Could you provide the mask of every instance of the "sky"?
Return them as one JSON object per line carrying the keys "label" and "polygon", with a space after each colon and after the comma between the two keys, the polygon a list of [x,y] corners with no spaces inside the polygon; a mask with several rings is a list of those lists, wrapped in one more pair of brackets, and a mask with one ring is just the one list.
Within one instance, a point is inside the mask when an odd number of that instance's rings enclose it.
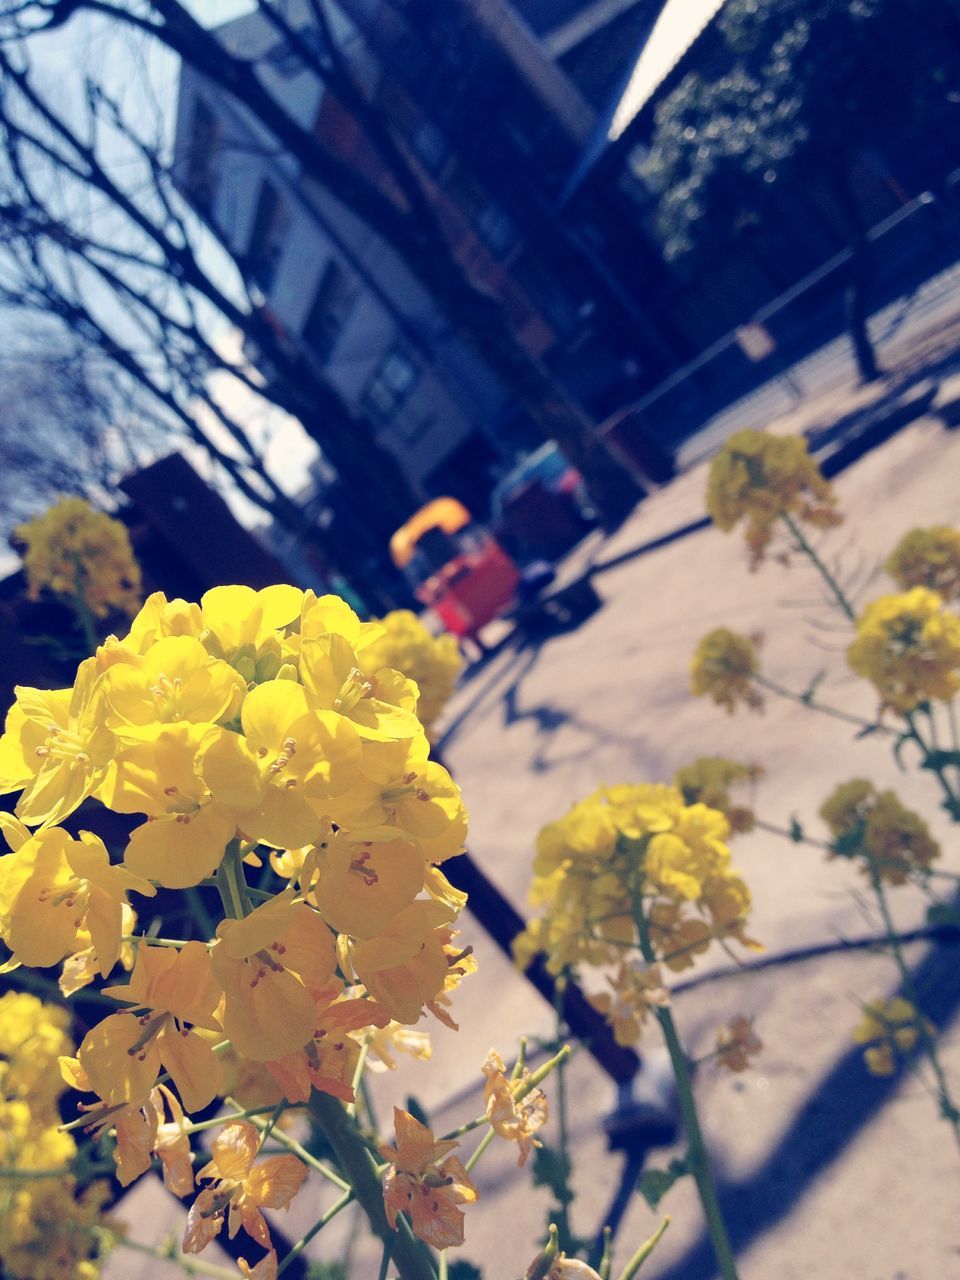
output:
{"label": "sky", "polygon": [[[78,72],[87,67],[96,73],[107,92],[121,100],[133,123],[149,123],[155,106],[142,87],[148,82],[172,134],[179,74],[178,59],[155,43],[149,41],[142,66],[135,59],[116,56],[116,47],[102,20],[82,14],[61,30],[35,38],[33,54],[36,83],[59,111],[69,119],[82,89]],[[302,486],[309,464],[316,458],[317,448],[294,419],[248,392],[236,381],[220,375],[211,388],[225,410],[248,427],[251,437],[260,444],[267,467],[279,485],[292,495]],[[199,21],[211,27],[241,15],[253,7],[251,0],[185,0]],[[217,484],[239,519],[249,526],[263,525],[267,519],[264,513],[234,490],[228,481]],[[214,443],[229,454],[236,451],[224,428],[203,408],[195,416]],[[198,472],[209,481],[218,473],[201,447],[188,443],[181,448]],[[239,336],[221,324],[213,331],[214,345],[225,354],[239,355]],[[209,249],[200,253],[210,274],[223,281],[216,253]],[[16,558],[0,545],[0,575],[16,567]],[[96,224],[101,233],[112,215],[100,213]],[[122,178],[124,159],[115,155],[117,176]]]}

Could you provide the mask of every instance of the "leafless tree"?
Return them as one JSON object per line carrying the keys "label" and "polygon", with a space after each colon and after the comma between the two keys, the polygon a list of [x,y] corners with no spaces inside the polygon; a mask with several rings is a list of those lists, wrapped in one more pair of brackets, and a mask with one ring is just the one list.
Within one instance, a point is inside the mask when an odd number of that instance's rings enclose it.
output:
{"label": "leafless tree", "polygon": [[[55,316],[110,358],[126,377],[150,393],[169,420],[214,456],[243,494],[300,536],[316,540],[316,532],[264,466],[258,443],[211,387],[211,374],[293,414],[319,446],[340,480],[370,504],[378,517],[357,522],[358,558],[383,568],[387,536],[418,503],[393,457],[374,440],[369,426],[350,412],[329,385],[271,325],[259,298],[248,288],[240,264],[198,227],[180,201],[163,157],[162,119],[153,116],[154,136],[129,123],[120,104],[92,77],[86,78],[81,111],[69,117],[36,87],[21,49],[12,52],[0,44],[0,232],[5,253],[0,262],[0,298],[10,306]],[[268,383],[241,358],[225,354],[224,337],[233,330],[256,345],[272,371]],[[197,422],[197,405],[213,431]]]}
{"label": "leafless tree", "polygon": [[[604,447],[589,416],[541,362],[524,348],[509,323],[501,301],[478,282],[456,256],[424,186],[420,169],[395,133],[390,118],[366,94],[345,59],[337,56],[333,41],[319,60],[287,20],[277,0],[258,0],[259,10],[285,35],[307,64],[322,72],[333,93],[351,110],[399,191],[399,197],[337,157],[270,92],[259,75],[256,63],[231,53],[176,0],[21,0],[11,5],[0,38],[21,39],[25,30],[35,33],[60,28],[82,10],[149,34],[242,104],[301,166],[303,175],[322,185],[369,225],[396,252],[428,290],[456,332],[472,345],[548,436],[555,438],[583,472],[601,510],[622,512],[639,495],[632,481]],[[324,29],[329,13],[325,0],[308,0],[312,21]]]}

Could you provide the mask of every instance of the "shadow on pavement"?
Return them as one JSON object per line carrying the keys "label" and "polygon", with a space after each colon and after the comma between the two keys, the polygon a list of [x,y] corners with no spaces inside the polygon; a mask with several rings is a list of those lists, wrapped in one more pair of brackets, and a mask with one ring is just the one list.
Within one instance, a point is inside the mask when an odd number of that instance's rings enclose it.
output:
{"label": "shadow on pavement", "polygon": [[[739,1255],[793,1212],[802,1197],[895,1094],[903,1082],[903,1073],[886,1079],[868,1075],[859,1047],[842,1057],[811,1093],[766,1161],[750,1177],[734,1180],[718,1179],[718,1193],[735,1253]],[[960,1008],[960,953],[956,945],[938,944],[912,972],[923,1010],[937,1027],[945,1027]],[[717,1273],[710,1241],[704,1234],[677,1262],[658,1274],[658,1280],[711,1280]],[[944,1141],[950,1140],[944,1128]]]}

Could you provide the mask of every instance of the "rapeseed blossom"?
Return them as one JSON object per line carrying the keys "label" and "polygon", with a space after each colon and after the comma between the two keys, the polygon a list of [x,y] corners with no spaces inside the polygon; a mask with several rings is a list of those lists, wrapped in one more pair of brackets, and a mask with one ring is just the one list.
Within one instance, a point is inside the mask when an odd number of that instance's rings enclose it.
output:
{"label": "rapeseed blossom", "polygon": [[106,1248],[111,1224],[103,1212],[110,1189],[101,1179],[80,1190],[72,1168],[78,1149],[71,1134],[60,1131],[59,1096],[65,1091],[57,1067],[57,1059],[72,1052],[73,1044],[68,1031],[69,1016],[64,1009],[42,1002],[30,994],[10,991],[0,997],[0,1163],[4,1175],[0,1183],[0,1271],[19,1280],[97,1280],[101,1252]]}
{"label": "rapeseed blossom", "polygon": [[921,1026],[931,1035],[934,1028],[916,1009],[912,1003],[899,996],[889,1000],[871,1002],[864,1007],[862,1020],[853,1031],[854,1043],[865,1045],[864,1058],[871,1075],[888,1076],[894,1073],[898,1057],[912,1053],[920,1036]]}
{"label": "rapeseed blossom", "polygon": [[696,696],[708,696],[731,715],[740,703],[753,710],[762,708],[763,700],[756,683],[759,667],[756,638],[744,636],[725,628],[716,628],[705,635],[698,644],[691,664],[691,691]]}
{"label": "rapeseed blossom", "polygon": [[885,563],[886,571],[904,592],[920,585],[936,592],[945,601],[952,602],[960,599],[960,531],[948,526],[934,526],[929,528],[913,529],[903,536]]}
{"label": "rapeseed blossom", "polygon": [[[429,1013],[453,1027],[449,997],[476,961],[453,937],[465,897],[446,880],[440,864],[463,851],[467,817],[457,786],[430,756],[414,678],[366,653],[384,632],[335,597],[281,587],[217,587],[196,603],[150,596],[124,636],[108,638],[79,669],[74,687],[53,691],[19,688],[0,741],[0,790],[21,793],[16,815],[0,823],[13,851],[0,860],[0,935],[15,963],[61,967],[65,992],[123,966],[133,972],[103,990],[118,1008],[87,1031],[75,1055],[69,1041],[55,1046],[63,1080],[83,1095],[77,1123],[98,1139],[113,1136],[118,1177],[125,1186],[155,1163],[177,1196],[193,1192],[190,1115],[231,1089],[249,1091],[254,1103],[305,1103],[316,1090],[350,1103],[365,1039],[393,1024],[392,1041],[426,1052],[411,1026]],[[270,1249],[261,1209],[288,1205],[305,1172],[297,1156],[257,1161],[258,1131],[239,1121],[225,1129],[199,1179],[214,1181],[196,1197],[184,1248],[201,1250],[225,1219]],[[200,937],[135,937],[137,899],[200,886],[218,891],[224,909]],[[58,824],[86,801],[135,819],[123,852],[109,852],[95,835],[71,836]],[[277,1268],[272,1250],[247,1272],[260,1277]],[[63,1161],[73,1158],[73,1138],[63,1133]]]}
{"label": "rapeseed blossom", "polygon": [[481,1067],[486,1080],[483,1094],[487,1117],[496,1133],[507,1140],[516,1142],[519,1148],[518,1165],[522,1167],[533,1149],[542,1145],[534,1135],[547,1122],[548,1112],[546,1097],[541,1089],[531,1086],[531,1073],[524,1067],[515,1078],[507,1080],[505,1064],[497,1051],[492,1048]]}
{"label": "rapeseed blossom", "polygon": [[853,671],[871,681],[881,696],[881,706],[907,715],[925,700],[951,701],[960,688],[960,618],[946,609],[940,596],[926,587],[918,586],[903,594],[883,596],[868,606],[857,622],[857,636],[848,649],[848,662]]}
{"label": "rapeseed blossom", "polygon": [[741,784],[754,782],[763,776],[763,768],[757,765],[747,765],[719,756],[703,756],[678,769],[674,777],[674,785],[680,789],[686,804],[702,803],[723,813],[728,818],[732,832],[745,833],[751,831],[755,824],[755,815],[749,807],[734,802],[730,794],[731,788]]}
{"label": "rapeseed blossom", "polygon": [[383,1180],[385,1210],[391,1227],[396,1229],[397,1215],[402,1212],[408,1216],[415,1236],[438,1249],[464,1244],[464,1214],[457,1206],[477,1201],[477,1191],[459,1158],[449,1153],[458,1145],[456,1140],[436,1140],[431,1131],[406,1111],[394,1107],[396,1146],[381,1145],[380,1154],[390,1163]]}
{"label": "rapeseed blossom", "polygon": [[31,597],[36,599],[44,588],[61,596],[79,600],[95,617],[104,617],[115,609],[132,616],[140,602],[140,569],[134,557],[127,529],[119,521],[93,509],[85,499],[65,498],[42,514],[19,526],[14,533],[15,540],[25,545],[23,560]]}
{"label": "rapeseed blossom", "polygon": [[831,527],[841,522],[832,488],[809,453],[806,441],[800,436],[781,436],[746,428],[732,435],[711,464],[706,500],[707,510],[717,527],[728,533],[743,519],[746,524],[746,537],[752,569],[760,565],[773,538],[776,522],[782,518],[798,521],[819,529]]}
{"label": "rapeseed blossom", "polygon": [[895,886],[905,884],[912,876],[923,875],[940,855],[940,848],[922,817],[901,804],[892,790],[879,791],[866,779],[854,779],[837,787],[820,809],[820,815],[829,827],[834,838],[834,849],[838,855],[865,859],[864,869],[869,878],[875,874],[882,882]]}
{"label": "rapeseed blossom", "polygon": [[732,865],[726,842],[731,826],[723,814],[701,803],[686,805],[679,789],[661,784],[606,786],[572,807],[565,817],[544,827],[539,835],[530,902],[541,911],[515,943],[515,955],[521,963],[539,951],[546,954],[548,969],[555,974],[584,965],[607,969],[606,982],[611,990],[591,998],[610,1021],[621,1044],[636,1038],[649,1010],[667,1004],[658,966],[680,970],[714,942],[735,940],[748,947],[756,947],[745,931],[751,900],[746,884]]}
{"label": "rapeseed blossom", "polygon": [[736,1073],[746,1070],[750,1064],[750,1059],[762,1051],[764,1045],[754,1031],[753,1018],[743,1015],[738,1015],[718,1031],[715,1051],[713,1057],[715,1064]]}
{"label": "rapeseed blossom", "polygon": [[420,693],[418,715],[429,737],[452,693],[463,665],[456,638],[446,631],[437,637],[431,633],[416,614],[409,610],[394,610],[379,620],[385,632],[362,651],[360,664],[364,672],[372,673],[385,666],[402,671],[416,682]]}
{"label": "rapeseed blossom", "polygon": [[287,1209],[308,1175],[306,1167],[295,1155],[281,1155],[257,1160],[261,1141],[259,1132],[250,1123],[238,1122],[226,1126],[211,1143],[211,1160],[195,1175],[198,1182],[209,1180],[213,1184],[200,1192],[189,1212],[183,1242],[184,1253],[198,1253],[217,1236],[226,1218],[229,1236],[233,1238],[241,1227],[263,1248],[270,1249],[271,1239],[262,1208]]}

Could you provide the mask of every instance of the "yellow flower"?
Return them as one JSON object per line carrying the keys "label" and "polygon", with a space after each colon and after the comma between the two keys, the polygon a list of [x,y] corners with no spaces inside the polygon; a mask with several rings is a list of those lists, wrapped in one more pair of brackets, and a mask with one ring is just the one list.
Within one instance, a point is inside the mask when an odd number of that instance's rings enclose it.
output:
{"label": "yellow flower", "polygon": [[37,833],[4,861],[0,875],[0,930],[18,962],[33,967],[47,967],[76,952],[80,943],[90,939],[100,974],[106,977],[120,957],[123,909],[130,889],[150,898],[156,891],[147,880],[122,867],[112,865],[101,839],[85,831],[77,841],[61,828],[51,828]]}
{"label": "yellow flower", "polygon": [[419,691],[418,717],[429,735],[452,693],[462,667],[462,660],[455,637],[447,632],[435,637],[411,610],[395,610],[380,620],[385,633],[367,646],[360,656],[360,669],[370,678],[383,668],[395,669],[415,682]]}
{"label": "yellow flower", "polygon": [[696,696],[708,695],[716,704],[725,708],[731,715],[740,702],[752,709],[759,710],[764,703],[756,684],[756,678],[759,673],[759,661],[756,649],[756,640],[736,633],[726,628],[718,628],[705,635],[699,642],[692,661],[692,693]]}
{"label": "yellow flower", "polygon": [[714,1060],[717,1066],[722,1066],[736,1073],[746,1070],[752,1057],[762,1051],[763,1045],[753,1028],[753,1018],[742,1015],[738,1015],[718,1031]]}
{"label": "yellow flower", "polygon": [[416,684],[396,671],[381,669],[373,676],[367,676],[359,669],[357,652],[342,635],[331,633],[310,638],[302,632],[300,670],[304,688],[313,709],[334,711],[353,720],[365,737],[382,741],[415,736],[423,732],[416,714],[418,693]]}
{"label": "yellow flower", "polygon": [[420,1061],[428,1061],[432,1056],[432,1045],[429,1033],[412,1029],[392,1019],[383,1027],[372,1028],[366,1038],[368,1049],[368,1063],[371,1070],[375,1071],[394,1070],[397,1064],[393,1056],[395,1052],[402,1052]]}
{"label": "yellow flower", "polygon": [[421,1015],[423,1008],[443,992],[448,973],[448,958],[445,948],[450,933],[443,927],[453,918],[453,911],[437,901],[419,899],[393,917],[375,938],[355,941],[349,955],[358,977],[377,1002],[386,1008],[397,1021],[414,1024]]}
{"label": "yellow flower", "polygon": [[56,1100],[63,1089],[55,1065],[61,1055],[72,1052],[72,1042],[68,1034],[69,1016],[65,1009],[45,1003],[27,993],[8,991],[0,997],[0,1099],[10,1100],[17,1099],[27,1100],[35,1111],[56,1119]]}
{"label": "yellow flower", "polygon": [[361,741],[353,722],[337,713],[311,710],[304,688],[289,680],[274,680],[253,688],[244,699],[241,715],[242,733],[211,729],[198,761],[199,772],[215,799],[236,811],[238,822],[247,836],[286,848],[298,848],[319,839],[323,829],[322,817],[332,798],[347,790],[355,778],[361,758]]}
{"label": "yellow flower", "polygon": [[211,727],[189,723],[162,726],[154,735],[126,747],[113,762],[97,794],[108,807],[118,813],[145,813],[149,820],[133,830],[124,855],[128,868],[169,888],[190,888],[214,872],[221,863],[227,843],[236,834],[236,817],[232,809],[215,801],[197,771],[198,757]]}
{"label": "yellow flower", "polygon": [[119,736],[136,738],[155,733],[160,726],[190,723],[207,724],[231,718],[239,708],[246,687],[237,672],[224,661],[211,657],[200,641],[189,635],[176,635],[158,639],[140,659],[112,664],[102,676],[103,695],[109,709],[108,724]]}
{"label": "yellow flower", "polygon": [[346,1102],[354,1101],[353,1081],[360,1054],[360,1043],[353,1034],[373,1025],[384,1026],[389,1020],[389,1014],[374,1002],[363,998],[346,998],[344,984],[334,977],[323,987],[312,992],[316,1010],[314,1035],[301,1050],[267,1061],[267,1068],[289,1102],[308,1102],[312,1088],[335,1096]]}
{"label": "yellow flower", "polygon": [[[523,1166],[534,1148],[543,1145],[533,1135],[546,1123],[548,1114],[546,1097],[540,1088],[529,1088],[530,1072],[526,1069],[515,1079],[507,1080],[504,1063],[497,1050],[491,1049],[482,1065],[482,1071],[486,1078],[483,1095],[487,1117],[493,1129],[499,1136],[517,1143],[519,1148],[518,1165]],[[522,1098],[516,1095],[526,1088]]]}
{"label": "yellow flower", "polygon": [[841,856],[865,855],[867,862],[863,870],[871,879],[873,870],[881,880],[892,885],[903,885],[913,874],[925,872],[940,855],[940,847],[930,834],[927,825],[919,815],[903,806],[893,791],[878,792],[866,779],[855,779],[837,787],[821,808],[820,813],[835,838],[834,853]]}
{"label": "yellow flower", "polygon": [[407,1112],[394,1107],[396,1147],[380,1146],[380,1154],[391,1164],[384,1177],[384,1204],[389,1223],[395,1230],[398,1212],[408,1214],[415,1235],[435,1248],[441,1249],[464,1244],[464,1216],[458,1205],[477,1201],[477,1191],[459,1159],[448,1153],[459,1144],[454,1140],[436,1140],[431,1131]]}
{"label": "yellow flower", "polygon": [[555,974],[582,962],[593,965],[621,964],[629,947],[641,947],[634,913],[641,902],[656,959],[675,969],[690,965],[692,955],[708,946],[711,939],[735,938],[747,947],[755,946],[744,932],[751,899],[745,884],[731,866],[726,840],[730,828],[725,815],[703,804],[685,805],[680,791],[672,786],[646,785],[603,787],[540,832],[530,899],[544,914],[527,928],[518,948],[524,959],[540,948],[547,956],[547,968]]}
{"label": "yellow flower", "polygon": [[755,816],[750,808],[733,802],[730,792],[731,788],[743,783],[755,781],[763,775],[763,768],[757,765],[746,765],[718,756],[703,756],[677,770],[673,782],[680,790],[687,806],[700,802],[725,814],[733,832],[748,832],[754,828]]}
{"label": "yellow flower", "polygon": [[310,854],[304,869],[304,876],[316,876],[310,895],[326,921],[337,931],[361,939],[371,938],[381,933],[388,922],[417,898],[424,886],[425,864],[423,854],[417,845],[404,840],[353,841],[344,831],[332,835]]}
{"label": "yellow flower", "polygon": [[228,1234],[232,1239],[241,1227],[263,1248],[271,1249],[270,1233],[261,1209],[287,1209],[303,1183],[308,1169],[293,1155],[274,1156],[256,1162],[261,1137],[253,1126],[245,1122],[228,1124],[211,1143],[211,1160],[197,1173],[197,1181],[214,1179],[213,1185],[201,1191],[189,1212],[183,1243],[184,1253],[198,1253],[218,1234],[226,1216],[228,1220]]}
{"label": "yellow flower", "polygon": [[831,487],[810,455],[805,440],[798,436],[780,436],[747,428],[732,435],[711,465],[706,500],[707,510],[717,527],[728,533],[742,519],[746,522],[748,546],[752,569],[761,562],[772,539],[776,521],[781,517],[797,519],[820,529],[841,522]]}
{"label": "yellow flower", "polygon": [[44,587],[60,595],[80,599],[95,616],[104,617],[115,608],[132,615],[139,605],[140,571],[133,554],[127,529],[120,522],[94,510],[84,499],[75,497],[62,500],[43,514],[18,527],[14,534],[15,539],[27,545],[23,557],[31,598],[36,599]]}
{"label": "yellow flower", "polygon": [[104,988],[104,994],[130,1003],[134,1010],[110,1015],[85,1035],[77,1057],[94,1091],[107,1105],[142,1104],[148,1098],[162,1066],[170,1074],[188,1111],[202,1110],[218,1093],[221,1081],[221,1068],[209,1044],[189,1027],[219,1028],[215,1013],[220,994],[205,944],[190,941],[181,950],[149,945],[144,941],[140,943],[129,984]]}
{"label": "yellow flower", "polygon": [[938,593],[946,602],[960,599],[960,531],[947,526],[935,526],[927,529],[920,528],[909,531],[900,541],[886,562],[885,569],[904,592],[920,585]]}
{"label": "yellow flower", "polygon": [[607,975],[607,981],[614,994],[604,992],[588,997],[590,1004],[602,1014],[613,1029],[617,1043],[626,1047],[636,1043],[649,1014],[653,1009],[667,1007],[671,1001],[665,988],[659,966],[650,966],[632,956],[628,961],[622,963],[614,976]]}
{"label": "yellow flower", "polygon": [[211,952],[212,967],[223,989],[222,1024],[225,1033],[242,1056],[257,1061],[269,1061],[300,1050],[312,1039],[316,1028],[316,1008],[311,992],[323,988],[335,971],[335,940],[320,916],[306,904],[295,901],[291,890],[285,890],[241,920],[225,920],[217,927],[218,942]]}
{"label": "yellow flower", "polygon": [[871,1002],[864,1007],[862,1020],[854,1030],[853,1037],[855,1043],[867,1046],[863,1055],[870,1074],[885,1076],[892,1075],[895,1069],[896,1057],[910,1053],[914,1048],[920,1035],[921,1026],[931,1035],[935,1032],[932,1024],[921,1015],[910,1002],[899,996],[886,1001]]}
{"label": "yellow flower", "polygon": [[80,665],[73,688],[49,691],[20,686],[16,689],[16,702],[7,715],[5,731],[0,740],[0,793],[18,790],[23,792],[15,812],[27,825],[54,825],[70,814],[98,787],[116,750],[114,736],[106,726],[95,658],[88,659]]}
{"label": "yellow flower", "polygon": [[928,698],[950,702],[960,687],[960,618],[946,610],[939,595],[921,585],[901,595],[883,596],[869,605],[857,623],[857,637],[848,649],[848,662],[853,671],[871,681],[881,695],[882,705],[907,714]]}

